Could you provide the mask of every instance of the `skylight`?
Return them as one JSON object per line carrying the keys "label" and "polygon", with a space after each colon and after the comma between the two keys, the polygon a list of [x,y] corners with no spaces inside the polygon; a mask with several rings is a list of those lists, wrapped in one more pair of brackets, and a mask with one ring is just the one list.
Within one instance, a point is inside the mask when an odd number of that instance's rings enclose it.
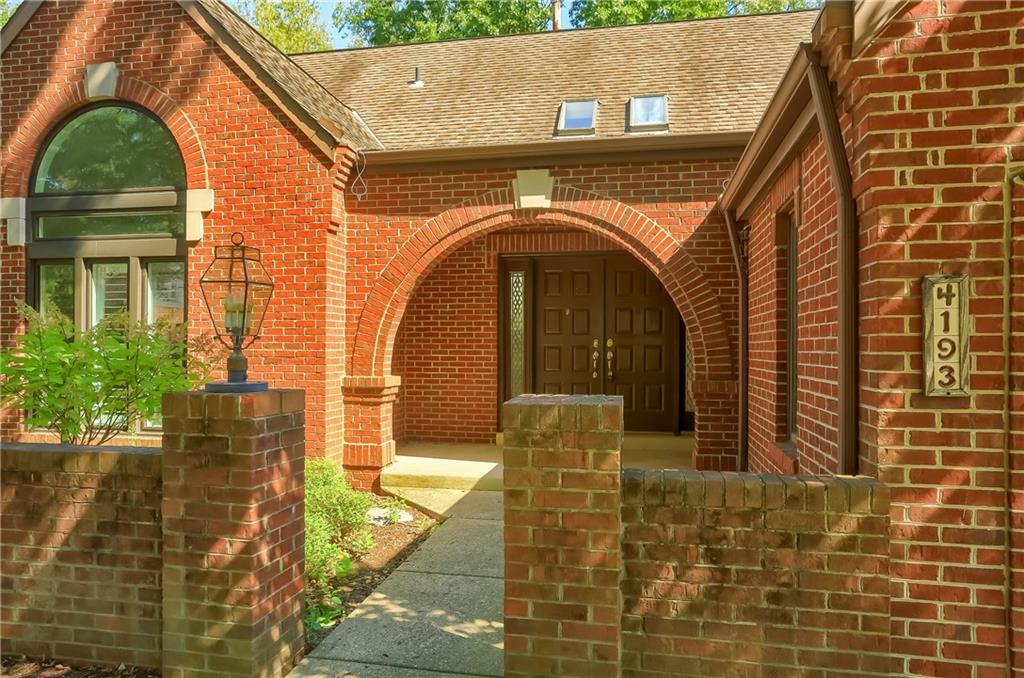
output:
{"label": "skylight", "polygon": [[596,115],[597,101],[593,99],[587,100],[563,101],[560,111],[557,129],[560,135],[575,135],[590,134],[594,132]]}
{"label": "skylight", "polygon": [[638,96],[630,98],[630,131],[645,131],[668,130],[667,96],[663,95],[648,95],[646,96]]}

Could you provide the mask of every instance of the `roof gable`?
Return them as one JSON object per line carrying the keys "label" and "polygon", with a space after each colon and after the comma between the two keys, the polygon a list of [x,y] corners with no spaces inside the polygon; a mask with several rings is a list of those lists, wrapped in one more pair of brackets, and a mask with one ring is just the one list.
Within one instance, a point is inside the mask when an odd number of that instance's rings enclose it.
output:
{"label": "roof gable", "polygon": [[[279,50],[220,0],[175,0],[189,15],[257,84],[314,143],[329,156],[339,143],[358,150],[381,149],[380,141],[356,113],[333,95]],[[43,0],[25,0],[0,32],[0,55],[6,50],[43,4]]]}

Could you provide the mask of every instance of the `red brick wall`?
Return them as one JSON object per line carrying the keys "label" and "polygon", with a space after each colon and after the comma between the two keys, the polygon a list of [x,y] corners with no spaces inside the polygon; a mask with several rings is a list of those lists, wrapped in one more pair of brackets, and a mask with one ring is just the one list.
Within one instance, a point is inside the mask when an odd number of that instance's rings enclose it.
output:
{"label": "red brick wall", "polygon": [[586,232],[525,227],[486,235],[457,249],[428,274],[410,302],[396,338],[393,372],[403,379],[395,409],[395,439],[483,442],[494,442],[497,431],[498,383],[498,268],[500,255],[517,253],[582,252],[614,249],[614,243]]}
{"label": "red brick wall", "polygon": [[[343,296],[336,288],[341,274],[333,267],[328,291],[327,256],[337,256],[341,235],[328,235],[333,223],[342,221],[333,193],[334,159],[325,158],[270,100],[174,2],[131,0],[126,2],[46,3],[4,53],[0,69],[0,129],[4,196],[26,195],[29,167],[47,130],[85,103],[83,89],[86,63],[116,61],[120,73],[119,96],[141,103],[162,116],[185,149],[188,186],[215,190],[215,208],[206,218],[204,240],[189,249],[188,313],[191,332],[206,332],[210,321],[201,300],[198,279],[212,257],[214,245],[227,243],[232,231],[244,231],[248,243],[263,249],[264,263],[277,285],[261,338],[250,350],[250,375],[282,386],[305,388],[309,403],[309,450],[316,455],[341,446],[339,374],[328,373],[328,339],[342,343]],[[0,245],[0,268],[4,281],[0,302],[0,341],[8,344],[15,329],[14,300],[24,298],[23,249]],[[327,436],[326,411],[331,410],[330,440]],[[337,370],[341,359],[330,358]]]}
{"label": "red brick wall", "polygon": [[174,393],[164,395],[163,483],[163,677],[176,678],[203,676],[280,678],[289,672],[305,651],[304,622],[304,393],[296,390],[271,390],[246,394]]}
{"label": "red brick wall", "polygon": [[620,536],[620,471],[623,417],[621,396],[519,396],[505,404],[504,487],[505,595],[505,676],[519,678],[549,676],[579,677],[617,676],[620,663],[622,602],[617,589],[621,573]]}
{"label": "red brick wall", "polygon": [[[834,190],[821,136],[816,136],[768,191],[749,218],[748,251],[749,318],[748,323],[749,369],[748,422],[750,471],[789,473],[834,473],[839,471],[838,420],[837,227]],[[787,425],[787,268],[785,227],[778,222],[790,213],[796,217],[797,239],[796,267],[797,355],[796,438],[790,446]]]}
{"label": "red brick wall", "polygon": [[161,457],[158,451],[120,448],[25,449],[6,444],[0,455],[3,506],[0,515],[0,651],[88,664],[124,664],[155,668],[161,666],[161,576],[163,539],[161,529]]}
{"label": "red brick wall", "polygon": [[874,480],[783,476],[687,471],[625,471],[623,475],[623,580],[623,676],[731,676],[822,675],[893,676],[889,650],[889,500],[887,488]]}
{"label": "red brick wall", "polygon": [[[843,133],[853,174],[860,242],[860,320],[859,324],[861,471],[876,475],[891,488],[893,652],[901,658],[894,675],[980,678],[1024,672],[1019,629],[1024,625],[1024,592],[1021,587],[1020,510],[1024,506],[1018,469],[1024,448],[1024,402],[1018,375],[1024,373],[1024,338],[1018,326],[1009,327],[1009,358],[1004,344],[1003,303],[1008,297],[1016,315],[1024,306],[1020,245],[1024,238],[1024,187],[1013,188],[1011,288],[1005,286],[1003,183],[1009,169],[1024,165],[1024,55],[1021,51],[1024,7],[1012,0],[964,2],[929,0],[909,3],[859,54],[850,55],[850,27],[827,22],[819,43],[830,78],[836,83]],[[954,273],[970,274],[970,396],[949,398],[922,395],[921,276]],[[771,468],[763,448],[752,447],[752,462]],[[807,155],[814,147],[805,148],[801,165],[808,173]],[[1002,371],[1011,359],[1009,385]],[[1012,671],[1005,665],[1008,652],[1014,657]],[[751,307],[766,303],[752,294]],[[762,236],[751,251],[766,246]],[[835,209],[823,199],[822,211]]]}
{"label": "red brick wall", "polygon": [[[552,210],[515,210],[510,189],[514,169],[462,169],[391,172],[377,170],[367,174],[368,194],[348,201],[348,375],[374,375],[402,371],[412,380],[407,389],[415,389],[417,367],[398,349],[412,333],[428,333],[423,316],[428,313],[427,290],[434,303],[474,304],[476,300],[450,301],[448,284],[456,281],[452,271],[471,249],[429,275],[439,261],[478,236],[508,228],[544,226],[564,230],[570,227],[601,235],[647,261],[658,273],[680,307],[694,346],[697,408],[697,463],[708,467],[735,468],[737,435],[735,363],[736,282],[728,236],[714,202],[733,164],[731,160],[659,161],[555,166],[551,171],[556,185]],[[458,403],[474,420],[457,434],[476,440],[492,429],[495,409],[490,401],[487,424],[477,405]],[[399,410],[399,433],[412,438],[421,420],[408,399]],[[471,369],[475,389],[494,389]],[[407,313],[410,317],[398,341],[398,324]],[[438,378],[429,393],[438,394],[443,382]],[[449,390],[443,398],[461,398]],[[367,425],[377,428],[375,417]],[[383,428],[392,431],[391,420]]]}

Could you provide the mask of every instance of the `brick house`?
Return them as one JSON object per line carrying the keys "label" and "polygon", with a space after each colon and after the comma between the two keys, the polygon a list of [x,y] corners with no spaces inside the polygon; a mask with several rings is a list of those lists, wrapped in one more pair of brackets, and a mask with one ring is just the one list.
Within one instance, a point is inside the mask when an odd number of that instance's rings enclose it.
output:
{"label": "brick house", "polygon": [[[252,350],[251,371],[277,384],[307,390],[309,452],[339,459],[359,484],[371,488],[403,439],[486,442],[500,430],[499,403],[524,391],[623,394],[627,429],[675,434],[691,429],[697,469],[874,476],[891,487],[891,636],[895,675],[995,677],[1020,666],[1020,458],[1024,437],[1021,240],[1024,236],[1024,189],[1011,178],[1024,165],[1024,7],[1016,0],[828,3],[819,11],[284,56],[217,1],[25,3],[3,29],[0,74],[4,238],[0,247],[2,339],[16,335],[15,300],[39,303],[54,285],[79,325],[114,307],[148,318],[159,305],[200,333],[208,325],[196,282],[216,246],[240,229],[263,253],[278,288],[263,337]],[[113,110],[146,129],[169,159],[167,171],[155,178],[77,189],[52,171],[74,130]],[[935,363],[933,301],[923,304],[922,276],[965,275],[953,290],[967,297],[954,333],[965,359]],[[144,214],[147,238],[127,226],[113,239],[46,236],[70,211],[82,224],[111,210]],[[5,437],[23,437],[16,412],[5,413]]]}

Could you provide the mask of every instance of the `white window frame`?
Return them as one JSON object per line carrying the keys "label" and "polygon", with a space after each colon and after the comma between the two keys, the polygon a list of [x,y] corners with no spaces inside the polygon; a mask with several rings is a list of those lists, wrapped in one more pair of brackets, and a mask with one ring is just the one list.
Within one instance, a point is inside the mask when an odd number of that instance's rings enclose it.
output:
{"label": "white window frame", "polygon": [[[600,101],[595,98],[581,98],[577,99],[563,100],[559,109],[559,114],[556,131],[558,136],[581,136],[594,135],[596,130],[596,122]],[[567,105],[573,103],[589,102],[590,101],[593,105],[593,112],[591,120],[591,126],[588,128],[577,128],[565,129],[565,117]]]}
{"label": "white window frame", "polygon": [[[668,131],[669,127],[670,114],[669,105],[669,96],[666,94],[644,94],[630,97],[629,104],[629,122],[628,129],[630,133],[663,132]],[[637,110],[635,103],[637,99],[641,99],[658,98],[664,99],[665,118],[664,122],[648,123],[640,123],[635,120],[635,114]]]}

